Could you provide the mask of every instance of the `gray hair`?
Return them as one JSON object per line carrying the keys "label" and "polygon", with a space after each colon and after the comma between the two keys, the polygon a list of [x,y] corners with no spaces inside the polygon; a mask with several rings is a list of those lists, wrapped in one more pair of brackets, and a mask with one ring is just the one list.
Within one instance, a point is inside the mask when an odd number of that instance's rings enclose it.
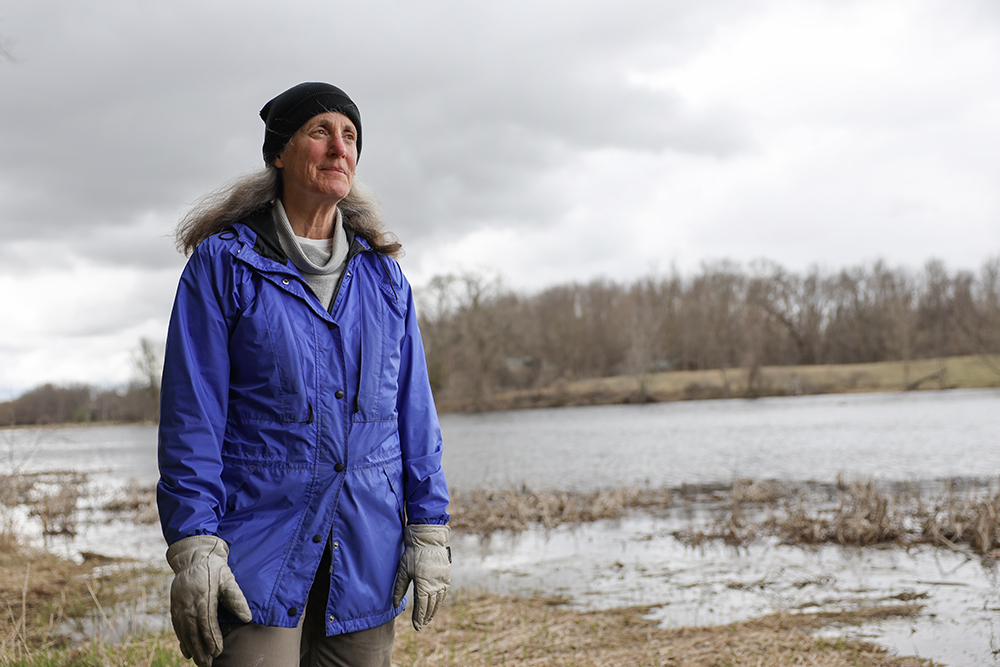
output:
{"label": "gray hair", "polygon": [[[200,198],[180,221],[175,232],[175,240],[178,250],[189,256],[204,239],[222,231],[234,223],[267,206],[282,194],[281,170],[270,165],[258,171],[240,177]],[[369,187],[355,179],[348,195],[338,203],[345,228],[366,239],[375,251],[394,257],[402,255],[402,246],[395,235],[387,229],[378,199]]]}

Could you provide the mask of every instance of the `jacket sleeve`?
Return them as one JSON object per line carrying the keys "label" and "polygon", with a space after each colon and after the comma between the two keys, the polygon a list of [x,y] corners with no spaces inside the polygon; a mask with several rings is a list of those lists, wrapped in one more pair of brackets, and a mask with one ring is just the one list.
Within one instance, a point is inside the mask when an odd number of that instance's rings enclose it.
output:
{"label": "jacket sleeve", "polygon": [[159,481],[157,487],[157,501],[162,530],[168,544],[191,535],[216,533],[225,505],[221,452],[227,417],[229,374],[229,317],[237,311],[232,265],[221,266],[220,257],[229,251],[216,245],[213,252],[208,249],[210,240],[202,243],[189,260],[180,280],[170,320],[164,358],[158,443]]}
{"label": "jacket sleeve", "polygon": [[397,410],[404,474],[404,497],[408,523],[446,524],[450,517],[446,510],[449,502],[447,485],[441,464],[442,454],[442,440],[437,413],[429,381],[423,346],[410,286],[399,272],[403,290],[400,298],[405,300],[405,331],[401,346],[399,389],[397,400]]}

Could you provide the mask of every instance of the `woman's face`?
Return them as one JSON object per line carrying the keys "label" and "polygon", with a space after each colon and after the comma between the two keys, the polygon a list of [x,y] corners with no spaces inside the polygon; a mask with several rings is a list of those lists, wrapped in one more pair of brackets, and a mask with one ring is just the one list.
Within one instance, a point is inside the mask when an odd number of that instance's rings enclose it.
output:
{"label": "woman's face", "polygon": [[282,170],[284,191],[283,198],[303,198],[307,200],[319,198],[327,202],[337,203],[347,195],[353,182],[357,161],[356,128],[347,116],[336,112],[326,112],[315,116],[300,127],[273,163]]}

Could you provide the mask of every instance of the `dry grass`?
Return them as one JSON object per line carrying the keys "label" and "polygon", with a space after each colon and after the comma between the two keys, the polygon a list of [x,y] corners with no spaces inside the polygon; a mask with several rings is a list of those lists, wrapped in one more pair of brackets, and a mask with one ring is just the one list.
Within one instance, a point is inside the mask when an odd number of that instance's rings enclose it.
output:
{"label": "dry grass", "polygon": [[398,622],[394,664],[409,667],[472,667],[502,665],[517,667],[603,666],[728,667],[771,665],[826,667],[913,667],[933,664],[916,658],[894,656],[869,643],[843,639],[821,639],[810,633],[818,628],[832,626],[853,625],[882,618],[914,616],[920,608],[913,604],[820,614],[777,614],[746,622],[717,627],[664,629],[646,617],[649,608],[630,608],[582,613],[559,606],[559,601],[461,593],[451,598],[430,626],[417,634],[406,623]]}
{"label": "dry grass", "polygon": [[[974,355],[939,359],[861,364],[767,367],[756,369],[751,373],[749,369],[674,371],[557,382],[539,389],[500,392],[490,397],[485,407],[492,409],[508,409],[726,398],[935,389],[1000,387],[1000,356]],[[442,410],[455,411],[472,408],[460,400],[441,401]]]}
{"label": "dry grass", "polygon": [[671,500],[671,491],[666,489],[649,490],[629,487],[586,493],[536,491],[523,487],[519,489],[498,490],[480,489],[470,492],[450,491],[451,526],[454,530],[486,535],[498,530],[522,531],[536,524],[550,529],[563,524],[572,524],[621,517],[628,509],[669,507]]}
{"label": "dry grass", "polygon": [[[46,551],[23,546],[8,534],[0,553],[0,612],[5,620],[0,625],[0,664],[34,664],[35,655],[47,655],[52,651],[67,647],[82,633],[85,624],[96,624],[100,633],[111,635],[123,626],[122,617],[148,607],[162,606],[167,578],[164,572],[133,564],[120,563],[115,567],[108,567],[108,559],[87,560],[80,564],[60,558]],[[79,664],[105,664],[100,661]]]}
{"label": "dry grass", "polygon": [[20,504],[27,507],[30,515],[39,519],[44,535],[75,535],[77,530],[76,515],[77,505],[87,481],[87,475],[73,471],[47,471],[36,473],[18,473],[0,476],[0,507],[10,508]]}
{"label": "dry grass", "polygon": [[2,664],[11,667],[94,667],[117,666],[142,667],[193,667],[194,663],[184,658],[178,647],[177,641],[172,634],[160,633],[128,638],[125,642],[113,643],[99,639],[87,641],[75,647],[51,648],[36,652],[29,656],[24,656]]}
{"label": "dry grass", "polygon": [[985,497],[964,496],[951,492],[944,498],[931,507],[925,508],[921,507],[919,541],[936,545],[956,548],[960,545],[968,545],[976,553],[990,555],[996,558],[1000,553],[1000,490],[991,496]]}
{"label": "dry grass", "polygon": [[905,527],[911,514],[906,512],[896,500],[879,491],[873,480],[869,479],[841,485],[839,501],[834,509],[827,511],[817,508],[809,509],[800,501],[782,512],[772,514],[763,524],[769,533],[778,536],[786,543],[811,545],[825,543],[862,546],[892,543],[902,543],[907,535]]}
{"label": "dry grass", "polygon": [[[929,662],[891,655],[878,646],[853,640],[817,638],[812,630],[858,624],[881,618],[914,616],[920,609],[915,605],[896,605],[818,614],[777,614],[721,627],[664,629],[646,617],[647,607],[581,613],[563,606],[562,600],[512,598],[459,592],[453,595],[432,626],[415,634],[404,619],[399,623],[394,664],[476,667],[480,665],[540,666],[585,665],[739,666],[766,665],[915,667]],[[71,563],[42,551],[27,549],[10,538],[9,548],[0,552],[0,610],[7,619],[0,634],[0,664],[18,667],[116,665],[159,667],[186,665],[170,632],[114,634],[108,617],[139,606],[139,597],[164,602],[166,575],[138,568],[98,567],[99,562]],[[490,519],[496,525],[582,521],[617,515],[630,507],[662,507],[672,503],[672,492],[624,490],[578,495],[523,492],[480,492],[468,495],[492,507],[504,502],[506,520]],[[773,502],[784,495],[780,486],[741,480],[729,492],[744,504]],[[716,498],[723,494],[719,489],[685,489],[677,498]],[[96,622],[99,635],[79,642],[81,620]]]}
{"label": "dry grass", "polygon": [[117,492],[115,496],[103,504],[102,509],[111,514],[118,515],[123,519],[127,519],[137,524],[147,524],[156,523],[158,519],[155,497],[155,485],[142,485],[134,480],[130,480],[128,484]]}
{"label": "dry grass", "polygon": [[[732,667],[770,665],[813,667],[926,667],[934,664],[928,660],[894,655],[873,644],[857,640],[820,638],[812,633],[819,628],[852,626],[881,619],[912,617],[920,611],[919,605],[905,604],[812,614],[775,614],[753,620],[719,627],[664,629],[645,616],[650,609],[641,607],[582,613],[564,607],[558,599],[505,597],[462,592],[452,595],[430,625],[418,634],[410,628],[406,614],[398,620],[393,663],[395,667],[482,667],[498,665],[513,667],[625,666],[700,667]],[[172,634],[161,633],[138,637],[116,644],[94,639],[74,648],[40,650],[2,663],[16,667],[68,667],[106,665],[132,665],[140,667],[162,667],[192,664],[182,658]]]}
{"label": "dry grass", "polygon": [[[746,544],[765,537],[776,537],[785,544],[802,545],[836,544],[858,546],[927,544],[954,549],[965,549],[988,558],[1000,558],[1000,489],[987,493],[973,488],[961,493],[951,489],[933,502],[924,502],[919,493],[904,487],[893,492],[881,490],[874,480],[839,481],[835,487],[817,484],[809,488],[791,488],[777,482],[740,479],[730,485],[685,486],[675,489],[644,489],[629,487],[585,493],[536,491],[525,487],[510,489],[479,489],[470,492],[452,491],[450,510],[453,530],[485,536],[499,530],[519,532],[537,525],[547,529],[562,525],[620,518],[632,510],[659,512],[685,504],[703,504],[727,508],[724,514],[711,524],[674,531],[675,538],[694,547],[711,540],[721,540],[730,545]],[[830,493],[834,499],[823,500]]]}
{"label": "dry grass", "polygon": [[[396,665],[605,665],[722,666],[727,665],[910,666],[931,664],[914,658],[891,656],[876,646],[859,641],[822,639],[810,633],[815,629],[857,624],[888,616],[912,616],[920,609],[914,605],[895,605],[817,614],[780,614],[715,628],[662,629],[645,617],[646,608],[585,612],[570,610],[555,600],[510,598],[458,592],[428,629],[415,634],[404,619],[397,625]],[[910,492],[886,493],[869,480],[806,493],[772,481],[738,480],[731,485],[686,486],[678,489],[619,489],[588,493],[546,493],[526,488],[452,493],[453,528],[477,534],[618,518],[630,510],[659,511],[697,502],[728,510],[718,525],[687,535],[692,539],[718,539],[740,544],[769,533],[791,543],[900,544],[923,542],[993,554],[999,547],[997,530],[1000,494],[951,491],[931,505]],[[0,644],[0,664],[24,667],[128,664],[155,667],[189,664],[180,655],[171,634],[115,633],[112,627],[124,612],[163,604],[167,579],[163,572],[97,560],[77,564],[21,545],[9,531],[0,530]],[[140,520],[152,505],[152,489],[132,484],[101,509]],[[33,508],[46,507],[39,501],[60,488],[46,480],[19,477],[7,489],[6,502],[23,501]],[[85,620],[98,629],[99,636],[79,641]],[[827,504],[814,502],[828,492]],[[50,516],[60,515],[56,504]]]}
{"label": "dry grass", "polygon": [[694,547],[708,540],[722,540],[729,544],[743,544],[768,536],[778,537],[783,543],[798,545],[836,544],[858,546],[890,545],[909,546],[924,544],[971,552],[992,559],[1000,558],[1000,490],[987,493],[971,489],[963,493],[950,490],[941,498],[928,504],[915,492],[905,488],[893,493],[880,490],[872,479],[838,483],[836,502],[826,504],[808,499],[798,490],[787,490],[774,496],[774,501],[760,499],[755,503],[765,509],[750,518],[744,507],[749,503],[740,495],[741,482],[734,485],[727,515],[708,526],[688,528],[674,533],[676,538]]}

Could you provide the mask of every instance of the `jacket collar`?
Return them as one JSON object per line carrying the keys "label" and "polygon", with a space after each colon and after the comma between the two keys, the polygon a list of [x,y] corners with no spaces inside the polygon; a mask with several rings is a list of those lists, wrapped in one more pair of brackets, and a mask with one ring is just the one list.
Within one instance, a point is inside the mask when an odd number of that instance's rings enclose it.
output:
{"label": "jacket collar", "polygon": [[[283,265],[287,265],[289,259],[281,247],[276,224],[272,216],[271,206],[269,205],[251,214],[240,221],[256,234],[257,239],[253,249],[258,254],[265,258],[275,261]],[[348,260],[358,252],[368,249],[368,245],[362,237],[357,237],[353,231],[345,226],[345,231],[350,252]],[[360,242],[361,248],[355,248],[355,240]]]}
{"label": "jacket collar", "polygon": [[256,234],[257,239],[253,250],[263,257],[277,262],[283,265],[287,264],[287,256],[281,248],[276,226],[272,216],[270,204],[240,221]]}

